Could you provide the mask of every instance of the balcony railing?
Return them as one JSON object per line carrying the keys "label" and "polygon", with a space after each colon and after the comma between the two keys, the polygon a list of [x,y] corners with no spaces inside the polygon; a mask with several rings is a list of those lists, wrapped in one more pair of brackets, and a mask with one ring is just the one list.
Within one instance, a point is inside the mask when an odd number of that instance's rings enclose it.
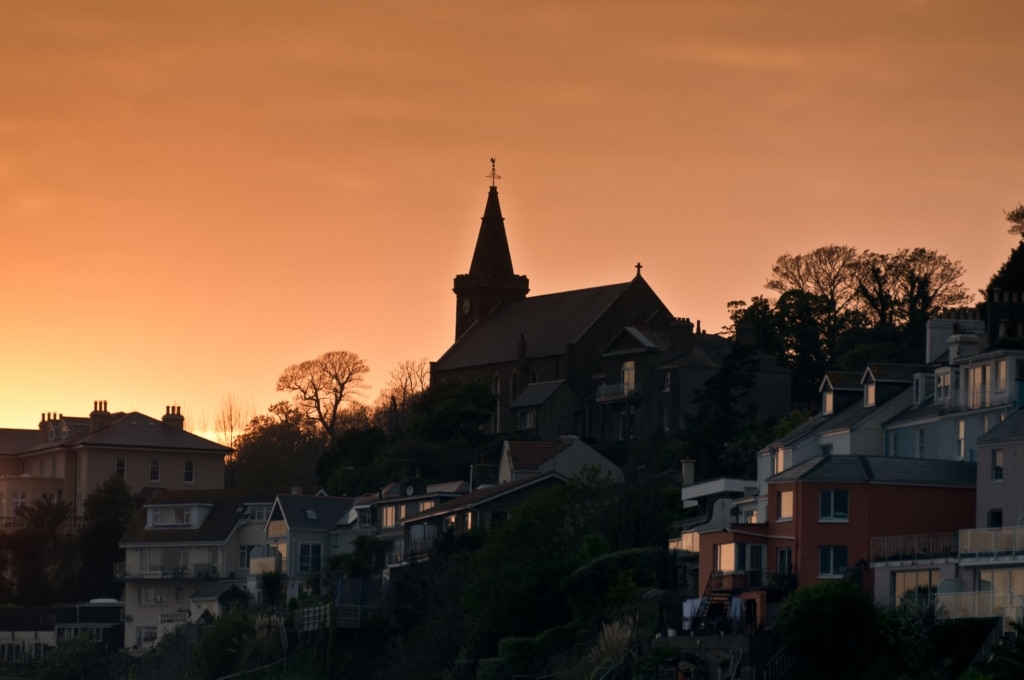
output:
{"label": "balcony railing", "polygon": [[940,593],[935,596],[936,617],[942,619],[993,618],[1002,618],[1008,629],[1011,621],[1020,621],[1024,611],[1024,600],[1013,591],[977,591],[975,592]]}
{"label": "balcony railing", "polygon": [[640,399],[641,395],[641,390],[639,385],[630,385],[621,383],[615,384],[607,384],[598,386],[596,397],[597,402],[602,403]]}
{"label": "balcony railing", "polygon": [[716,590],[725,590],[734,592],[756,590],[784,593],[796,589],[797,581],[795,574],[761,570],[746,570],[744,571],[735,571],[715,572],[711,577],[711,589]]}
{"label": "balcony railing", "polygon": [[216,565],[204,564],[197,564],[190,567],[181,565],[167,566],[157,566],[144,570],[135,569],[129,570],[125,563],[115,563],[113,570],[115,580],[156,580],[165,579],[169,580],[178,579],[218,579],[218,571]]}
{"label": "balcony railing", "polygon": [[873,537],[871,541],[871,562],[909,562],[940,559],[951,559],[956,557],[958,553],[958,534],[954,532],[937,534],[927,534],[896,536]]}
{"label": "balcony railing", "polygon": [[187,622],[190,618],[190,612],[186,611],[179,611],[177,612],[161,613],[159,619],[159,624],[179,624]]}
{"label": "balcony railing", "polygon": [[962,530],[959,533],[959,555],[962,560],[982,560],[993,559],[1003,561],[1008,561],[1016,559],[1024,560],[1024,526]]}

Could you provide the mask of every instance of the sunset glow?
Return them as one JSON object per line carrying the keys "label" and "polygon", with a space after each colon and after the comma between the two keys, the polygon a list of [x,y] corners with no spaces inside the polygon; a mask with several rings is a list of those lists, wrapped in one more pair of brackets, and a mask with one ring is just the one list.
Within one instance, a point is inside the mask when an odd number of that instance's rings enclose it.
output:
{"label": "sunset glow", "polygon": [[0,312],[0,427],[33,428],[44,411],[86,416],[94,400],[160,417],[166,405],[180,405],[190,429],[209,430],[227,394],[252,403],[258,412],[284,397],[274,383],[284,367],[338,348],[357,353],[369,363],[372,394],[402,359],[437,359],[454,338],[453,276],[467,272],[488,190],[492,155],[514,265],[536,294],[628,281],[641,261],[643,275],[672,311],[714,333],[727,323],[727,302],[759,295],[777,256],[836,243],[883,252],[920,245],[963,262],[970,291],[984,287],[1015,245],[1002,214],[1024,200],[1024,51],[1019,47],[1024,5],[1014,0],[981,3],[873,0],[858,3],[673,1],[560,3],[383,2],[95,2],[0,0]]}

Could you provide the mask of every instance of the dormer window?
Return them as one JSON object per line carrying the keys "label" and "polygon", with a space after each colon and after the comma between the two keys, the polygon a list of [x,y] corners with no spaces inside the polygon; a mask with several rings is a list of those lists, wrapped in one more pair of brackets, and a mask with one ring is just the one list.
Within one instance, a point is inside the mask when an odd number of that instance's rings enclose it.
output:
{"label": "dormer window", "polygon": [[155,527],[178,526],[191,526],[192,516],[192,507],[182,507],[168,508],[151,508],[151,526]]}
{"label": "dormer window", "polygon": [[950,395],[951,377],[950,371],[947,371],[936,373],[936,384],[935,395],[936,401],[947,401]]}
{"label": "dormer window", "polygon": [[636,382],[636,370],[635,361],[631,360],[623,361],[621,369],[623,390],[625,394],[628,394],[634,390]]}
{"label": "dormer window", "polygon": [[822,413],[825,415],[832,415],[834,408],[834,393],[830,390],[826,390],[822,395]]}
{"label": "dormer window", "polygon": [[875,406],[876,400],[876,384],[873,382],[868,382],[864,387],[864,407],[871,407]]}

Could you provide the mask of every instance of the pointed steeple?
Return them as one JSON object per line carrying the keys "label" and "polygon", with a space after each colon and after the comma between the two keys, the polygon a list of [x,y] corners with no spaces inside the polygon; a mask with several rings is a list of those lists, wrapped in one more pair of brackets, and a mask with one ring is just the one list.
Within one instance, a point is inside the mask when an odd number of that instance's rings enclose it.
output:
{"label": "pointed steeple", "polygon": [[453,289],[457,297],[456,339],[474,323],[488,314],[504,300],[523,299],[529,291],[528,277],[515,274],[513,266],[495,181],[499,177],[495,171],[495,159],[492,158],[491,184],[469,272],[455,277]]}

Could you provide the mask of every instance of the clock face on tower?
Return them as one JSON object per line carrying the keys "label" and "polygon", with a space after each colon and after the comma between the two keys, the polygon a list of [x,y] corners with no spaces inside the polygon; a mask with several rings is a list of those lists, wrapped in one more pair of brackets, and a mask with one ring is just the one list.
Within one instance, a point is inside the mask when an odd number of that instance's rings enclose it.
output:
{"label": "clock face on tower", "polygon": [[464,299],[462,303],[461,307],[463,314],[468,314],[472,305],[468,299]]}

